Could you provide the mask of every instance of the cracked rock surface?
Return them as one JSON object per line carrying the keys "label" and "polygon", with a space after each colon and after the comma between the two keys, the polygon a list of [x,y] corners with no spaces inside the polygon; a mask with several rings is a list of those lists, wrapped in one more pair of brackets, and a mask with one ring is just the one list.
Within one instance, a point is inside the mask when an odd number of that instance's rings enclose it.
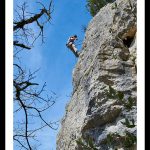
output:
{"label": "cracked rock surface", "polygon": [[[137,95],[136,90],[136,73],[137,75],[136,68],[136,0],[116,0],[116,1],[103,7],[95,17],[90,22],[86,31],[81,53],[77,63],[73,71],[73,91],[71,99],[69,103],[66,107],[66,112],[61,123],[61,128],[57,137],[57,150],[85,150],[76,142],[79,138],[86,139],[88,137],[92,137],[95,147],[99,150],[113,150],[115,147],[121,150],[132,150],[136,149],[136,143],[127,148],[124,144],[123,140],[127,132],[128,132],[136,136],[136,99]],[[114,141],[109,146],[107,142],[107,138],[110,133],[120,134]],[[110,97],[110,87],[115,90],[116,93],[120,93],[124,96],[122,100],[117,97]],[[121,122],[125,122],[125,119],[134,121],[135,127],[130,128]]]}

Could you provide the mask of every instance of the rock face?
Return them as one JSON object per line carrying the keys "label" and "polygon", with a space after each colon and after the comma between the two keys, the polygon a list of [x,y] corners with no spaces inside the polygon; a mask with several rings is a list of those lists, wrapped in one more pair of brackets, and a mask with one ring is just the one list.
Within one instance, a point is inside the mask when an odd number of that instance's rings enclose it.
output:
{"label": "rock face", "polygon": [[94,148],[98,150],[108,150],[117,148],[121,150],[136,149],[136,76],[136,0],[118,0],[111,4],[108,4],[100,10],[98,14],[92,19],[86,31],[81,53],[75,68],[73,71],[73,90],[72,97],[69,103],[66,107],[66,113],[61,123],[61,129],[57,138],[57,150],[94,150]]}

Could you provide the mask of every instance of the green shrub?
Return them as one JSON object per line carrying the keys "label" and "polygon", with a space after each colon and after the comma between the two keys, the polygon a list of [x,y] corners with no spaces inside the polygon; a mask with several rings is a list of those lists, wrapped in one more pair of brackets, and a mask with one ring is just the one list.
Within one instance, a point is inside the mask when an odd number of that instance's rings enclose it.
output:
{"label": "green shrub", "polygon": [[87,9],[93,17],[94,16],[95,16],[101,8],[105,6],[106,4],[115,1],[113,0],[87,0],[87,6],[86,4]]}
{"label": "green shrub", "polygon": [[134,119],[130,120],[127,118],[126,117],[124,122],[121,122],[122,124],[129,128],[134,128],[136,126],[134,122]]}
{"label": "green shrub", "polygon": [[86,150],[98,150],[95,145],[93,139],[89,137],[88,136],[86,140],[81,138],[80,137],[77,141],[76,139],[77,144],[83,149]]}
{"label": "green shrub", "polygon": [[[121,146],[121,145],[126,148],[131,148],[135,143],[136,145],[136,142],[137,140],[135,135],[134,134],[127,131],[125,131],[125,135],[123,136],[122,136],[115,132],[116,133],[110,133],[108,134],[106,139],[106,143],[108,147],[112,147],[114,150],[114,148],[117,149],[117,147]],[[118,141],[120,143],[117,143],[117,139],[119,140],[120,138],[120,142]],[[116,145],[117,144],[119,145]]]}
{"label": "green shrub", "polygon": [[131,97],[129,97],[127,101],[127,102],[124,103],[125,108],[129,111],[130,111],[135,104],[135,102],[133,98]]}
{"label": "green shrub", "polygon": [[122,101],[124,97],[124,93],[121,91],[117,91],[113,88],[110,86],[109,85],[109,89],[106,93],[108,97],[109,98],[113,99],[117,99],[121,101]]}
{"label": "green shrub", "polygon": [[136,103],[135,101],[131,96],[127,99],[124,98],[124,93],[122,91],[118,91],[113,88],[110,86],[109,85],[109,89],[105,91],[107,93],[105,93],[108,98],[112,99],[116,99],[123,104],[123,105],[127,111],[130,111],[133,107],[134,105],[135,107]]}
{"label": "green shrub", "polygon": [[131,147],[135,144],[136,144],[136,142],[137,140],[135,135],[134,134],[127,131],[126,130],[125,140],[124,141],[124,145],[126,148],[130,148]]}

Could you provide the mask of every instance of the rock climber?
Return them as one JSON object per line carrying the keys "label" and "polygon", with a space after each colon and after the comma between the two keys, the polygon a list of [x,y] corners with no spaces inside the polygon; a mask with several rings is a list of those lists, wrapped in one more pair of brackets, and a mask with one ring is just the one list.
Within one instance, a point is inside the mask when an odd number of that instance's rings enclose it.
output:
{"label": "rock climber", "polygon": [[79,53],[76,47],[75,46],[74,42],[77,40],[78,40],[77,35],[74,35],[70,37],[69,38],[66,45],[75,55],[77,57],[79,57]]}

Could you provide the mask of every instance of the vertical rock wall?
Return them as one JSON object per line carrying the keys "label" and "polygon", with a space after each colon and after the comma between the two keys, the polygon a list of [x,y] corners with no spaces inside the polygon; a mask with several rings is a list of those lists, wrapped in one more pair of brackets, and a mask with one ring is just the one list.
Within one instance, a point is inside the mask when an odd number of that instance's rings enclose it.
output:
{"label": "vertical rock wall", "polygon": [[86,31],[81,54],[73,72],[73,88],[74,86],[72,97],[69,103],[66,107],[66,113],[63,119],[62,118],[61,129],[57,138],[57,150],[86,150],[81,144],[83,141],[84,145],[88,145],[87,139],[90,139],[95,148],[99,150],[118,149],[136,149],[136,145],[134,143],[134,139],[136,136],[136,0],[118,0],[111,4],[108,4],[100,10],[98,14],[92,19]]}

